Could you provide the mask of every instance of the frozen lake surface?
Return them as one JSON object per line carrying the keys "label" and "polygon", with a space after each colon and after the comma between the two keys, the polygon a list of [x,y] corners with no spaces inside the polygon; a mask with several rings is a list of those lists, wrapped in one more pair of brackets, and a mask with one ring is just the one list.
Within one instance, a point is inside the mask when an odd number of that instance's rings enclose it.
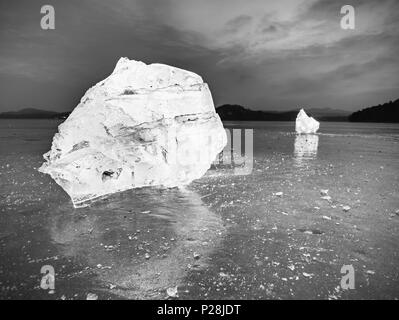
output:
{"label": "frozen lake surface", "polygon": [[[390,299],[399,298],[399,125],[364,123],[321,123],[319,134],[312,136],[298,136],[294,134],[294,122],[225,122],[225,128],[254,128],[254,165],[250,175],[235,175],[233,170],[214,169],[184,189],[163,189],[145,188],[126,191],[92,203],[89,207],[76,209],[64,191],[49,176],[36,172],[42,161],[42,154],[50,150],[51,140],[60,122],[49,120],[0,120],[0,298],[85,299],[88,293],[96,293],[100,299],[137,298],[166,298],[166,288],[177,286],[179,297],[185,299]],[[40,289],[40,269],[45,264],[55,268],[55,294]],[[342,290],[340,286],[342,265],[353,265],[355,272],[355,290]],[[328,189],[330,200],[322,199],[321,189]],[[342,206],[350,206],[346,213]]]}

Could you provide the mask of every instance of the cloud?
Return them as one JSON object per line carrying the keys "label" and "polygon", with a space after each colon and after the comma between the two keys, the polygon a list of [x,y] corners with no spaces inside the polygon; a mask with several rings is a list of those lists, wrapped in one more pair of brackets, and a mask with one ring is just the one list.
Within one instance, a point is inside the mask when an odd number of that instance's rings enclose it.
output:
{"label": "cloud", "polygon": [[[52,0],[56,13],[56,30],[44,31],[40,29],[40,0],[22,0],[6,5],[0,2],[0,95],[7,98],[1,102],[0,109],[21,107],[23,98],[14,99],[9,93],[18,82],[22,88],[35,88],[35,103],[49,108],[72,109],[86,89],[109,74],[120,56],[126,56],[149,63],[160,62],[191,70],[200,74],[210,85],[216,104],[231,102],[261,109],[288,109],[301,105],[322,107],[340,103],[340,108],[362,106],[368,103],[377,103],[394,98],[394,88],[398,87],[399,64],[397,59],[399,23],[394,14],[399,10],[398,1],[352,0],[356,15],[356,30],[344,30],[340,28],[340,9],[347,1],[307,0],[254,1],[236,0],[162,0],[117,0],[112,2],[96,0]],[[25,96],[26,106],[31,103],[30,96]]]}
{"label": "cloud", "polygon": [[247,26],[251,23],[252,19],[253,18],[247,15],[240,15],[226,22],[225,27],[225,32],[230,33],[235,33],[241,29]]}

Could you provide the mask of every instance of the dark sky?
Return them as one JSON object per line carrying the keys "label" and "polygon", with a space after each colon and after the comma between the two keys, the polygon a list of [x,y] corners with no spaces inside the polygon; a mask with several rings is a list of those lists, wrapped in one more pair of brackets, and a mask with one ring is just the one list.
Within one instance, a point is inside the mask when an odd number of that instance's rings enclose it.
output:
{"label": "dark sky", "polygon": [[[110,74],[121,55],[148,63],[161,62],[199,73],[210,86],[216,104],[237,103],[255,109],[285,110],[299,107],[330,108],[354,110],[399,98],[399,1],[319,0],[281,0],[277,1],[257,0],[122,0],[107,1],[89,0],[37,1],[33,0],[0,0],[0,112],[30,107],[60,111],[73,109],[87,89]],[[340,25],[340,7],[346,4],[354,5],[356,14],[356,30],[341,30]],[[40,9],[46,3],[55,7],[55,30],[41,30],[40,25],[41,16]]]}

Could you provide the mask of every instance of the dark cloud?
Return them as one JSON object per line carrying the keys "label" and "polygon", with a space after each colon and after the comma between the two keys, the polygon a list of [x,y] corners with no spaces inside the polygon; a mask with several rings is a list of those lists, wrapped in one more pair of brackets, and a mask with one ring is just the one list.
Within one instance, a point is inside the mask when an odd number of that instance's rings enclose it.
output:
{"label": "dark cloud", "polygon": [[261,32],[264,33],[273,33],[277,31],[277,27],[274,25],[269,25],[269,26],[262,28]]}
{"label": "dark cloud", "polygon": [[225,27],[226,32],[236,32],[238,31],[242,28],[246,26],[251,23],[252,19],[253,18],[247,15],[240,15],[226,22]]}

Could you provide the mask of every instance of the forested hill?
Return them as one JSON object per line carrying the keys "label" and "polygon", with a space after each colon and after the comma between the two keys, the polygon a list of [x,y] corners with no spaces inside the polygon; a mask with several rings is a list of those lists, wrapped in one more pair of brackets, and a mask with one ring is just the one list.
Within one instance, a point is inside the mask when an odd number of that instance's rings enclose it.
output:
{"label": "forested hill", "polygon": [[[220,117],[224,121],[295,121],[297,115],[299,111],[299,109],[284,111],[268,111],[252,110],[239,105],[231,105],[227,104],[218,107],[216,110]],[[314,117],[320,121],[348,121],[349,112],[341,110],[326,108],[306,108],[305,110],[308,115]]]}
{"label": "forested hill", "polygon": [[355,112],[349,116],[349,121],[356,122],[378,122],[395,123],[399,123],[399,99],[384,104],[363,109],[359,111]]}

